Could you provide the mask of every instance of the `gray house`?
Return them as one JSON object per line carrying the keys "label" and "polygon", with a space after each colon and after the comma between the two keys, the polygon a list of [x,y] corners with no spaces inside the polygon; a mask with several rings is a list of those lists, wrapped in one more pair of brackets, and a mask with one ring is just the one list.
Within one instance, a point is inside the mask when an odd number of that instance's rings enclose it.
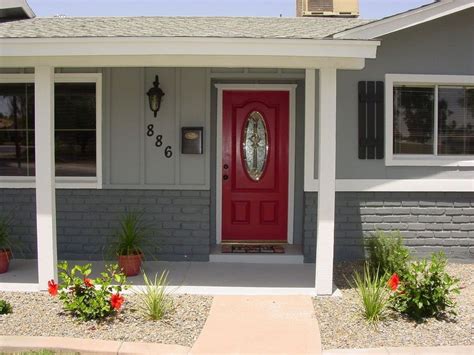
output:
{"label": "gray house", "polygon": [[[36,17],[24,1],[0,1],[0,213],[13,216],[13,234],[29,247],[26,256],[38,260],[39,288],[45,288],[48,279],[56,277],[56,258],[74,260],[103,260],[105,248],[125,211],[140,210],[153,228],[153,237],[160,247],[151,251],[158,260],[315,263],[317,294],[331,294],[334,261],[362,258],[364,233],[377,230],[400,230],[410,247],[420,255],[442,249],[449,257],[473,261],[474,239],[474,0],[445,0],[377,21],[359,20],[354,3],[337,1],[297,1],[297,18],[143,17]],[[249,245],[259,245],[261,250],[274,253],[239,253]]]}

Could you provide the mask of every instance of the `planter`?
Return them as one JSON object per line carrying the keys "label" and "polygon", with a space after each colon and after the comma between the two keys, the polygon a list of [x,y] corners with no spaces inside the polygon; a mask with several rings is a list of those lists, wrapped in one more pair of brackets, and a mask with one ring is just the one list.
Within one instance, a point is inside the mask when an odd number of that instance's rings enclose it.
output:
{"label": "planter", "polygon": [[1,250],[0,253],[0,274],[5,273],[8,271],[9,267],[10,258],[8,250]]}
{"label": "planter", "polygon": [[119,255],[118,258],[118,262],[119,266],[122,270],[126,276],[135,276],[139,274],[140,272],[143,259],[143,254],[135,254],[131,255]]}

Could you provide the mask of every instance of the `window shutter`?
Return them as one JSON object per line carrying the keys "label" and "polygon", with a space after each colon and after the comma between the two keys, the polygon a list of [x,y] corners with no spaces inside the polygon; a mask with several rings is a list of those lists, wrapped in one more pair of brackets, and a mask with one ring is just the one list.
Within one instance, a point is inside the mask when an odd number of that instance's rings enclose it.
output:
{"label": "window shutter", "polygon": [[358,110],[359,122],[359,159],[384,159],[384,126],[385,122],[384,111],[384,82],[380,81],[360,81],[358,85],[359,106]]}

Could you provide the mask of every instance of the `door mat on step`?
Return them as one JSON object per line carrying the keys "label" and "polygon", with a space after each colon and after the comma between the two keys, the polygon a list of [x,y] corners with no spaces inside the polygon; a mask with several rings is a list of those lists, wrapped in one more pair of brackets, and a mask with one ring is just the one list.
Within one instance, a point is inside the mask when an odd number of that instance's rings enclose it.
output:
{"label": "door mat on step", "polygon": [[222,253],[250,254],[282,254],[286,252],[283,246],[275,245],[222,245]]}

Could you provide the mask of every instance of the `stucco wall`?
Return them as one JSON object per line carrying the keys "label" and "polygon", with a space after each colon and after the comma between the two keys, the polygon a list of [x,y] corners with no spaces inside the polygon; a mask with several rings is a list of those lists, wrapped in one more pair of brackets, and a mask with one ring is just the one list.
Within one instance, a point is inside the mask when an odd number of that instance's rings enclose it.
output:
{"label": "stucco wall", "polygon": [[474,75],[474,8],[463,12],[382,37],[382,46],[378,49],[377,60],[366,60],[366,68],[361,71],[338,71],[337,156],[337,179],[386,179],[445,178],[467,179],[474,178],[474,169],[470,168],[412,167],[385,167],[385,160],[358,160],[358,91],[357,86],[359,81],[385,81],[385,73],[420,74],[467,75]]}
{"label": "stucco wall", "polygon": [[[436,251],[444,251],[449,258],[474,262],[474,193],[336,193],[335,260],[355,260],[364,258],[363,236],[376,230],[389,231],[399,230],[405,238],[406,244],[411,249],[415,256],[422,257]],[[317,193],[305,193],[304,252],[306,261],[315,261],[317,231]]]}

